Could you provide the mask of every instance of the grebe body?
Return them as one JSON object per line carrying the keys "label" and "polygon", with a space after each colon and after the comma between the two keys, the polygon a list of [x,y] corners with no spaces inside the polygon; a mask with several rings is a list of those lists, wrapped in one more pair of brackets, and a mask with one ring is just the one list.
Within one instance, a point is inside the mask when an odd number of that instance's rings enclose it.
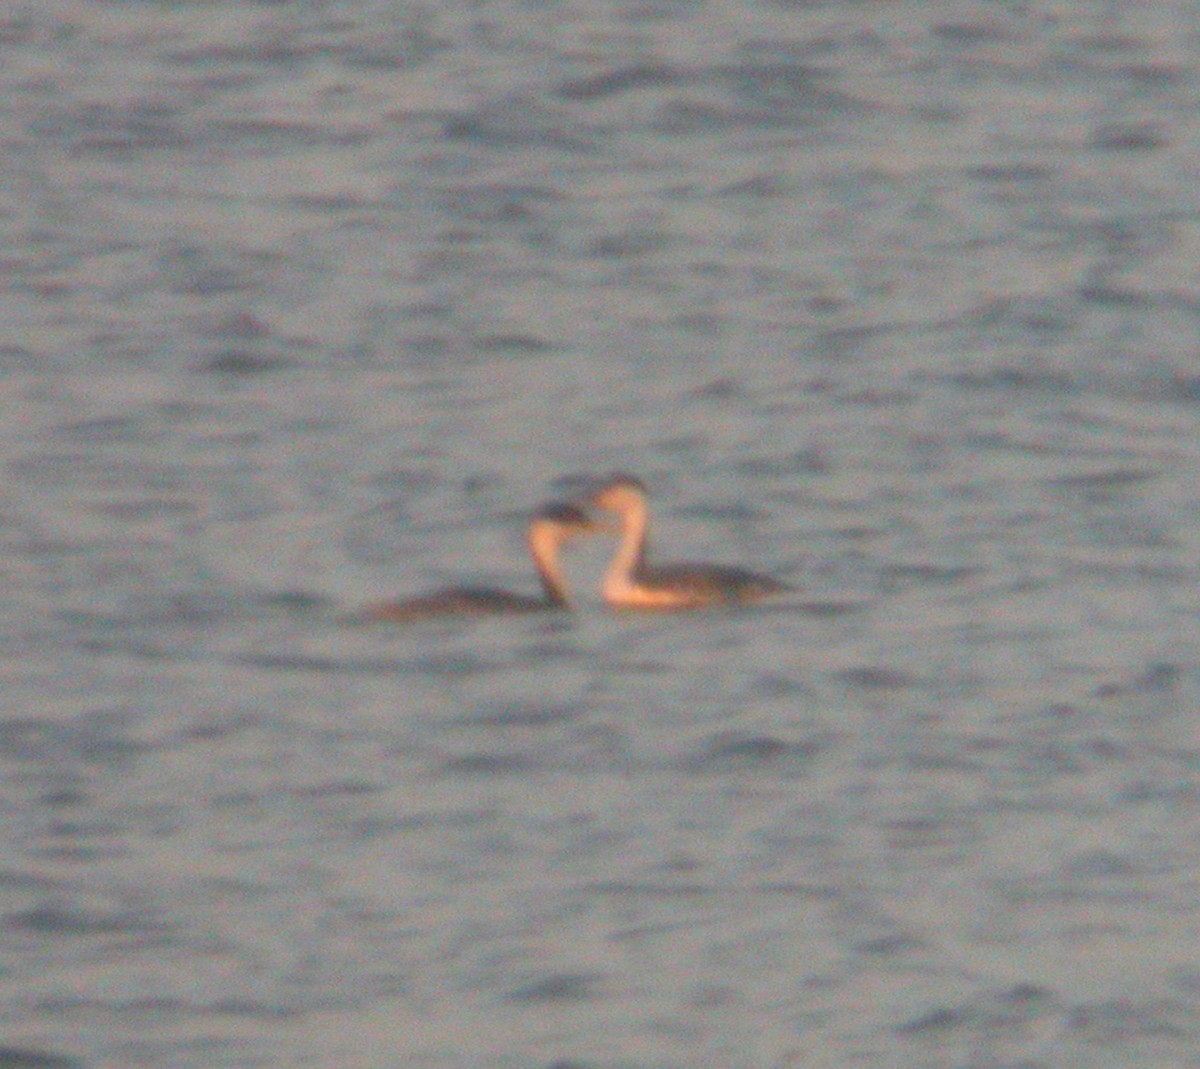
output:
{"label": "grebe body", "polygon": [[488,588],[455,587],[440,589],[429,594],[400,601],[386,602],[368,606],[362,614],[366,621],[405,623],[445,616],[469,616],[497,614],[531,613],[565,606],[554,605],[543,599]]}
{"label": "grebe body", "polygon": [[466,616],[527,613],[570,608],[572,603],[559,563],[559,552],[563,545],[577,537],[595,531],[600,526],[576,505],[553,501],[539,508],[530,521],[526,533],[526,541],[543,589],[542,597],[517,594],[502,590],[472,587],[449,587],[407,600],[380,603],[366,607],[360,615],[365,621],[408,622],[445,616]]}
{"label": "grebe body", "polygon": [[635,609],[680,609],[751,603],[792,591],[792,587],[775,579],[742,568],[707,564],[675,564],[656,566],[647,562],[649,514],[645,486],[633,476],[618,475],[611,478],[588,498],[588,505],[619,515],[622,533],[618,548],[603,579],[602,596],[610,606]]}

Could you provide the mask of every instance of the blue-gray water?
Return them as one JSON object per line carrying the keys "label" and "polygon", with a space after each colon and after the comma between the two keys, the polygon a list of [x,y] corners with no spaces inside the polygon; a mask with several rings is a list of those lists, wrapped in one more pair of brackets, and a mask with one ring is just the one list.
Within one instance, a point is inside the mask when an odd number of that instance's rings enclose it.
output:
{"label": "blue-gray water", "polygon": [[[0,17],[0,695],[0,1066],[4,1069],[391,1069],[1060,1069],[1200,1066],[1200,346],[1200,4],[374,2],[55,2],[11,5]],[[520,534],[528,511],[585,473],[634,471],[652,486],[657,555],[753,565],[846,609],[631,618],[604,613],[595,591],[609,543],[589,542],[568,558],[581,603],[575,618],[494,620],[405,629],[343,627],[346,609],[456,580],[535,590]]]}

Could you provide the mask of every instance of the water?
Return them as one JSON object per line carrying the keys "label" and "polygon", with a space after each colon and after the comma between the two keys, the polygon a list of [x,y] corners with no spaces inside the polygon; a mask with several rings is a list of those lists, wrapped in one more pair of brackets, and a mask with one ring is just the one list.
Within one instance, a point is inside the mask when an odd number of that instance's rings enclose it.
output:
{"label": "water", "polygon": [[[426,1067],[430,1069],[1155,1066],[1200,1065],[1200,801],[1198,543],[1196,5],[482,3],[455,5],[70,2],[19,5],[0,16],[0,323],[0,576],[0,1068]],[[582,607],[576,617],[456,622],[406,629],[343,627],[347,608],[453,581],[536,590],[520,536],[536,504],[612,468],[635,472],[651,486],[658,556],[748,565],[798,582],[831,612],[776,610],[659,617],[607,615],[595,593],[609,544],[585,544],[567,560]]]}

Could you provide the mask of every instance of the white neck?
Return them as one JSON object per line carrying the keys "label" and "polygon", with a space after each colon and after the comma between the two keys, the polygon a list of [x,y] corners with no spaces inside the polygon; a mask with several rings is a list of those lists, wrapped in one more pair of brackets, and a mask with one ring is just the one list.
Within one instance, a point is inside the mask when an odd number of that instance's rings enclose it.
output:
{"label": "white neck", "polygon": [[602,593],[607,601],[622,601],[637,585],[637,575],[644,562],[648,523],[648,510],[645,500],[638,498],[622,513],[622,533],[620,542],[604,577]]}
{"label": "white neck", "polygon": [[534,522],[529,529],[527,539],[530,552],[548,601],[553,605],[566,606],[570,604],[570,599],[567,593],[558,558],[558,553],[560,542],[559,534],[551,524]]}

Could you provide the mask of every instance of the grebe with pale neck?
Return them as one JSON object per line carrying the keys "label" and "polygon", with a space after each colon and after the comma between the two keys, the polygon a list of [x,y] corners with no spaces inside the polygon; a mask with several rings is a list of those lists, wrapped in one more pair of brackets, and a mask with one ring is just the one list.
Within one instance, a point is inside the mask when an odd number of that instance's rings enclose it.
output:
{"label": "grebe with pale neck", "polygon": [[611,607],[649,609],[682,609],[750,603],[793,591],[793,587],[773,578],[736,567],[692,563],[653,565],[647,561],[649,515],[646,486],[635,477],[619,474],[611,477],[585,500],[587,505],[617,514],[620,518],[621,539],[602,582],[602,597]]}
{"label": "grebe with pale neck", "polygon": [[542,597],[529,596],[496,589],[471,587],[448,587],[412,599],[368,605],[356,618],[362,621],[408,622],[445,616],[525,613],[570,609],[572,602],[559,564],[559,551],[567,542],[601,528],[580,507],[562,502],[551,502],[539,508],[527,526],[526,541],[543,589]]}

